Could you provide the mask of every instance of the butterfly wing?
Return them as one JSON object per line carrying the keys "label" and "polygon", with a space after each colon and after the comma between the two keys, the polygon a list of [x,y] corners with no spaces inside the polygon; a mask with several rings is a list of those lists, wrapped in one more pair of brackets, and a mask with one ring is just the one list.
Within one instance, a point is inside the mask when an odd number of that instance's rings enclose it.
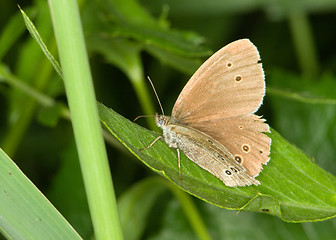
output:
{"label": "butterfly wing", "polygon": [[265,91],[265,87],[264,76],[261,63],[257,63],[260,59],[259,54],[255,46],[247,39],[242,39],[229,44],[218,51],[209,58],[195,73],[188,82],[181,92],[173,108],[172,116],[184,122],[193,123],[191,122],[209,119],[226,117],[227,118],[254,112],[258,109],[261,104]]}
{"label": "butterfly wing", "polygon": [[[190,151],[183,151],[188,158],[194,162],[199,166],[208,171],[212,174],[218,178],[227,186],[233,187],[240,186],[248,186],[252,184],[258,185],[259,183],[258,181],[248,175],[245,171],[237,170],[239,173],[232,171],[225,169],[230,169],[230,165],[228,162],[220,160],[213,155],[209,155],[209,151],[199,146],[195,145],[189,148]],[[208,158],[202,158],[199,156],[204,156],[204,155],[208,154]],[[230,171],[230,175],[225,172]]]}
{"label": "butterfly wing", "polygon": [[178,124],[170,125],[170,131],[174,133],[178,148],[182,150],[187,157],[199,166],[208,171],[222,181],[227,186],[233,187],[238,186],[247,186],[253,184],[257,185],[260,183],[245,171],[247,170],[235,161],[234,157],[223,145],[211,137],[196,129]]}
{"label": "butterfly wing", "polygon": [[266,164],[269,159],[271,139],[263,132],[269,132],[269,126],[263,122],[266,121],[253,114],[249,114],[238,117],[219,119],[214,119],[202,122],[197,122],[191,125],[192,127],[201,131],[207,134],[215,139],[225,146],[230,152],[238,163],[243,165],[249,175],[256,177],[262,169],[262,164]]}
{"label": "butterfly wing", "polygon": [[[184,87],[173,108],[172,116],[180,121],[209,135],[225,146],[234,156],[238,156],[237,160],[239,163],[239,156],[242,157],[242,164],[252,176],[256,176],[261,170],[261,163],[267,163],[269,156],[270,139],[261,132],[269,132],[269,126],[261,119],[253,114],[259,107],[265,94],[265,84],[263,71],[258,51],[254,45],[247,39],[242,39],[229,44],[210,57],[196,72]],[[241,150],[246,146],[250,146],[249,151]],[[234,131],[238,127],[240,131]]]}

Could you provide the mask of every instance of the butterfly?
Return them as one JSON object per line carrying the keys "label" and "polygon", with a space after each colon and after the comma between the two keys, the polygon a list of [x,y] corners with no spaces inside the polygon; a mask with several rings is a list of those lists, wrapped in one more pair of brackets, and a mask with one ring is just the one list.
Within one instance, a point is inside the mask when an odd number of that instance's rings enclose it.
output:
{"label": "butterfly", "polygon": [[227,186],[231,187],[240,186],[257,185],[261,183],[255,178],[262,171],[262,165],[267,163],[269,159],[271,140],[265,133],[270,132],[269,127],[261,117],[254,114],[259,108],[262,103],[265,92],[265,82],[263,70],[258,50],[249,39],[243,39],[232,42],[215,53],[207,60],[202,65],[194,74],[182,90],[174,105],[171,116],[156,115],[155,122],[163,131],[163,136],[159,136],[149,145],[142,150],[149,148],[159,139],[163,138],[170,147],[177,149],[179,174],[180,172],[180,149],[192,161],[218,178]]}

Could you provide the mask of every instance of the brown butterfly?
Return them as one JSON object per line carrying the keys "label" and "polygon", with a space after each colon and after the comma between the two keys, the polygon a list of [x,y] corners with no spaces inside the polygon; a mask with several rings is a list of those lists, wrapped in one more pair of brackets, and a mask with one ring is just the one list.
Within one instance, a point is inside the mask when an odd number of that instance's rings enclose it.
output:
{"label": "brown butterfly", "polygon": [[[180,173],[180,157],[179,150],[182,150],[189,159],[221,180],[227,186],[233,187],[238,186],[256,185],[261,184],[255,178],[262,169],[262,164],[266,164],[269,159],[271,140],[264,132],[270,132],[269,127],[262,118],[254,114],[262,103],[265,92],[265,80],[258,50],[247,38],[230,43],[211,56],[196,72],[191,78],[181,92],[172,110],[172,116],[156,115],[156,123],[163,131],[163,138],[170,147],[177,149],[179,171]],[[143,150],[152,146],[162,136],[160,136]]]}

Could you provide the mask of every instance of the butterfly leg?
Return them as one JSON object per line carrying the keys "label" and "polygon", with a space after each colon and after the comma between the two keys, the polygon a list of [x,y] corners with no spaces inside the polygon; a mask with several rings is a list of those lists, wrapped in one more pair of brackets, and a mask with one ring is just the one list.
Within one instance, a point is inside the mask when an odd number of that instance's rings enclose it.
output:
{"label": "butterfly leg", "polygon": [[180,151],[177,147],[176,151],[177,150],[178,164],[179,173],[179,177],[181,180],[182,182],[182,179],[180,167],[181,167],[180,160]]}
{"label": "butterfly leg", "polygon": [[153,146],[153,144],[161,138],[162,138],[162,136],[158,136],[155,140],[146,147],[138,150],[141,151],[142,151],[147,149]]}

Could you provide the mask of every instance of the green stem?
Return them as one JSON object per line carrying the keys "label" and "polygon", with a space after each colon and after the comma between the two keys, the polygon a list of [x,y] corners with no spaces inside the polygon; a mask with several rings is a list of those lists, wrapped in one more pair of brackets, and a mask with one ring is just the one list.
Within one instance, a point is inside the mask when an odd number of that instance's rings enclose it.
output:
{"label": "green stem", "polygon": [[63,72],[65,86],[78,152],[92,220],[95,234],[95,239],[100,240],[104,240],[113,239],[117,240],[122,239],[122,234],[117,209],[116,201],[107,156],[100,125],[93,85],[84,39],[77,2],[76,0],[50,0],[49,4]]}
{"label": "green stem", "polygon": [[48,107],[53,106],[55,103],[54,99],[53,99],[46,95],[40,92],[15,76],[8,71],[5,66],[0,64],[0,79],[1,79],[9,84],[10,86],[19,90],[27,96],[25,97],[30,97],[35,99],[40,104],[43,106]]}
{"label": "green stem", "polygon": [[312,77],[317,77],[319,70],[319,66],[315,47],[314,46],[314,42],[313,37],[308,18],[304,12],[299,10],[290,10],[288,17],[290,27],[299,63],[302,71],[305,76]]}
{"label": "green stem", "polygon": [[[145,115],[153,115],[155,112],[151,97],[148,91],[149,82],[147,82],[147,86],[146,87],[146,82],[144,78],[144,75],[142,67],[141,62],[137,61],[133,66],[128,69],[127,74],[131,82],[139,100]],[[150,129],[154,130],[158,129],[153,120],[152,119],[154,118],[147,118],[147,122],[150,128]]]}
{"label": "green stem", "polygon": [[200,240],[210,240],[212,239],[209,233],[208,232],[206,227],[191,197],[186,193],[178,188],[174,185],[170,184],[168,184],[168,186],[179,201],[191,225]]}
{"label": "green stem", "polygon": [[280,97],[295,101],[304,103],[309,104],[325,104],[336,105],[336,99],[330,98],[324,98],[312,97],[308,97],[298,93],[294,92],[290,92],[285,90],[268,87],[267,90],[267,94],[271,94],[274,96],[280,96]]}

